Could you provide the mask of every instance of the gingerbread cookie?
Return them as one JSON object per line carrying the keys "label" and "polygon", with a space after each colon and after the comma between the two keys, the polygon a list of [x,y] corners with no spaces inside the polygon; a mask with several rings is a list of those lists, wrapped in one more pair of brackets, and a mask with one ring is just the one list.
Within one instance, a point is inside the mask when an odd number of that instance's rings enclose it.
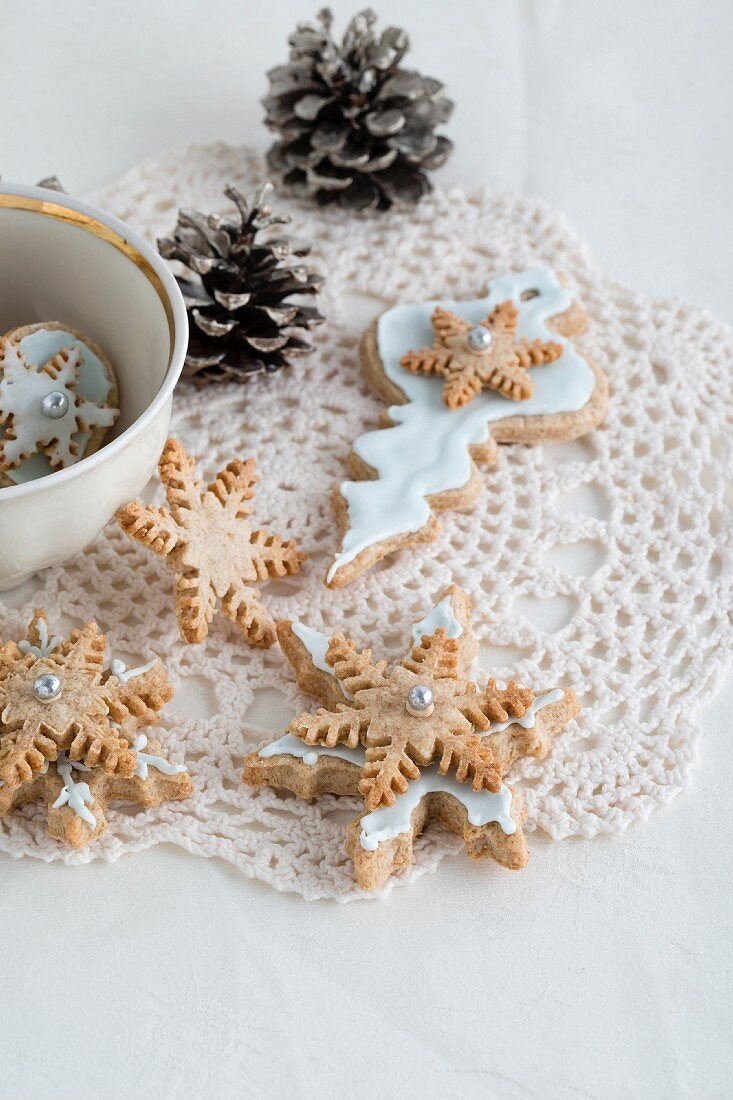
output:
{"label": "gingerbread cookie", "polygon": [[47,834],[75,849],[86,845],[107,829],[105,809],[109,801],[125,800],[148,808],[167,800],[185,799],[193,789],[186,768],[160,757],[160,745],[140,730],[158,721],[159,712],[174,692],[158,659],[131,669],[115,658],[104,666],[106,640],[92,621],[66,638],[50,636],[44,611],[35,612],[25,640],[0,645],[0,820],[19,806],[42,798],[47,806]]}
{"label": "gingerbread cookie", "polygon": [[19,484],[72,465],[100,448],[119,414],[119,395],[114,371],[101,350],[82,333],[68,326],[52,322],[34,324],[15,329],[0,339],[0,486]]}
{"label": "gingerbread cookie", "polygon": [[[587,325],[585,313],[550,269],[542,267],[492,280],[486,297],[476,301],[403,305],[385,311],[366,332],[361,345],[362,366],[371,388],[390,406],[383,414],[381,428],[356,439],[349,460],[354,480],[344,482],[334,490],[333,506],[342,534],[341,547],[327,574],[326,583],[337,588],[348,584],[363,570],[395,551],[434,540],[439,532],[438,511],[469,506],[481,489],[477,465],[496,462],[498,443],[537,443],[578,438],[596,427],[604,415],[607,395],[606,377],[573,343]],[[419,359],[410,358],[411,349],[429,349],[435,338],[431,321],[439,307],[462,321],[456,339],[462,348],[473,330],[487,327],[487,318],[504,327],[498,341],[503,351],[498,364],[489,356],[486,371],[458,371],[448,407],[443,392],[455,359],[440,358],[441,369],[417,368]],[[442,315],[448,330],[458,324]],[[516,325],[509,318],[517,311]]]}
{"label": "gingerbread cookie", "polygon": [[382,886],[392,873],[412,863],[413,842],[432,818],[463,836],[470,859],[490,857],[505,866],[519,869],[528,859],[521,827],[523,816],[521,795],[504,784],[503,777],[519,756],[546,756],[552,737],[580,710],[574,692],[557,689],[539,694],[511,683],[502,690],[491,679],[482,690],[467,678],[477,647],[470,625],[470,605],[465,593],[454,585],[446,591],[433,611],[412,629],[412,652],[390,670],[385,661],[374,662],[369,651],[361,653],[340,635],[329,638],[298,623],[278,623],[278,636],[300,687],[318,697],[324,707],[294,719],[287,735],[245,758],[244,781],[253,786],[283,787],[307,799],[328,793],[342,795],[362,794],[366,809],[348,828],[347,852],[354,862],[357,881],[366,890]]}
{"label": "gingerbread cookie", "polygon": [[206,638],[219,599],[224,614],[241,629],[250,645],[269,648],[276,639],[275,628],[252,582],[296,574],[305,558],[293,540],[287,541],[264,530],[253,530],[250,522],[256,477],[254,460],[232,460],[207,488],[195,479],[195,462],[175,439],[168,439],[159,463],[159,476],[165,488],[169,508],[156,509],[134,500],[118,510],[117,519],[124,532],[156,553],[175,574],[175,608],[184,641],[197,644]]}
{"label": "gingerbread cookie", "polygon": [[410,372],[444,377],[443,400],[450,410],[460,408],[467,404],[484,389],[489,388],[512,400],[521,401],[531,397],[535,389],[528,368],[556,361],[563,353],[563,346],[554,341],[532,340],[517,337],[518,309],[510,299],[497,305],[483,321],[475,325],[457,314],[438,305],[430,318],[435,340],[432,347],[408,352],[399,363]]}

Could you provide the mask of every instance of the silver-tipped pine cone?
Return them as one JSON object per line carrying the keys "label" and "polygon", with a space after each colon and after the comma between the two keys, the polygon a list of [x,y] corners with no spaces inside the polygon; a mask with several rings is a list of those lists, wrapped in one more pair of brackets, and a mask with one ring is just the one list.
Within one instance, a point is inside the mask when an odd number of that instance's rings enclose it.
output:
{"label": "silver-tipped pine cone", "polygon": [[293,241],[282,235],[259,237],[262,231],[291,222],[288,216],[275,215],[266,200],[273,186],[267,182],[250,202],[232,185],[223,192],[235,204],[235,215],[204,215],[189,209],[180,209],[173,237],[158,239],[158,248],[163,258],[180,261],[192,277],[176,276],[185,301],[190,325],[189,344],[183,373],[200,386],[214,382],[245,381],[255,374],[276,371],[289,365],[291,360],[314,350],[306,338],[310,330],[325,320],[317,308],[303,304],[302,297],[316,295],[324,279],[301,261],[310,253],[310,246]]}
{"label": "silver-tipped pine cone", "polygon": [[389,26],[378,36],[375,32],[376,15],[369,8],[352,17],[339,44],[332,35],[332,14],[326,7],[319,12],[316,24],[300,23],[289,39],[290,61],[269,71],[270,91],[263,101],[266,126],[280,136],[267,155],[270,171],[295,195],[314,198],[319,204],[336,203],[350,212],[413,205],[432,189],[428,172],[443,165],[452,150],[452,142],[435,131],[450,115],[454,104],[442,94],[441,82],[400,65],[409,48],[409,38],[403,29]]}

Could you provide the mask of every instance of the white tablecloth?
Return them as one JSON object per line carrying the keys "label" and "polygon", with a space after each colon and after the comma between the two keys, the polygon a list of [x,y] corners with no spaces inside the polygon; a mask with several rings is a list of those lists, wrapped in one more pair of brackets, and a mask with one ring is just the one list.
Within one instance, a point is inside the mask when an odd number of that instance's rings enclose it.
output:
{"label": "white tablecloth", "polygon": [[[622,837],[550,844],[533,835],[531,865],[519,875],[457,859],[380,904],[310,904],[242,878],[228,867],[160,848],[110,865],[68,867],[0,857],[0,918],[3,927],[0,1098],[374,1096],[517,1098],[721,1097],[730,1095],[730,896],[733,823],[725,796],[733,779],[728,716],[733,708],[733,676],[705,718],[707,731],[695,787],[667,812]],[[732,154],[730,66],[722,48],[733,31],[733,15],[724,0],[690,3],[464,0],[450,4],[392,1],[381,14],[412,30],[415,66],[444,79],[458,104],[450,129],[457,151],[442,177],[542,195],[567,211],[608,272],[641,289],[706,304],[730,320],[733,256],[728,209]],[[283,60],[286,33],[317,7],[288,0],[272,5],[132,0],[120,6],[42,1],[4,13],[2,173],[27,182],[55,170],[73,191],[89,190],[165,144],[258,138],[265,69]],[[356,5],[334,3],[339,23]]]}

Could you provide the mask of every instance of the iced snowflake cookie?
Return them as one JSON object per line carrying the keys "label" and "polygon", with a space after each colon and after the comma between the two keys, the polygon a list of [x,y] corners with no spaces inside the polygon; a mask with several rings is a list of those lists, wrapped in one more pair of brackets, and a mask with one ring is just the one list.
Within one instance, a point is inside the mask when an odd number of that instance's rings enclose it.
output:
{"label": "iced snowflake cookie", "polygon": [[58,323],[39,323],[15,329],[0,339],[0,486],[19,484],[71,465],[99,449],[119,414],[119,394],[114,371],[102,351],[81,332]]}
{"label": "iced snowflake cookie", "polygon": [[[333,504],[342,535],[341,547],[327,573],[327,585],[341,587],[388,554],[436,539],[440,528],[435,512],[469,506],[482,487],[477,465],[496,462],[499,443],[537,443],[578,438],[596,427],[604,416],[607,394],[606,377],[573,343],[586,326],[586,314],[550,268],[540,267],[493,280],[484,299],[460,302],[430,302],[397,306],[384,312],[365,333],[361,347],[362,368],[371,387],[389,406],[382,415],[382,427],[356,439],[349,460],[353,478],[334,489]],[[483,363],[480,374],[467,357],[468,343],[476,345],[475,361]]]}
{"label": "iced snowflake cookie", "polygon": [[510,299],[499,304],[478,324],[474,324],[450,310],[437,306],[430,317],[434,338],[432,347],[409,352],[400,359],[401,366],[414,373],[443,377],[443,401],[451,409],[462,408],[484,389],[491,389],[512,400],[519,401],[529,399],[535,390],[528,368],[556,361],[563,353],[563,347],[555,341],[517,337],[519,310]]}
{"label": "iced snowflake cookie", "polygon": [[267,648],[276,641],[275,627],[260,599],[260,592],[252,583],[296,574],[305,557],[293,540],[283,541],[280,536],[263,530],[253,530],[249,519],[257,480],[254,461],[232,460],[207,488],[195,478],[195,461],[176,440],[169,438],[159,462],[159,477],[165,488],[169,508],[155,509],[134,500],[118,510],[117,519],[124,533],[162,557],[175,575],[175,607],[183,640],[197,644],[206,638],[219,599],[225,616],[239,627],[250,645]]}
{"label": "iced snowflake cookie", "polygon": [[173,764],[160,756],[160,745],[141,731],[157,721],[159,713],[174,692],[158,659],[131,669],[118,660],[104,661],[106,640],[92,621],[65,639],[50,635],[44,612],[36,611],[24,641],[0,645],[0,820],[21,805],[41,799],[47,804],[47,834],[73,848],[83,847],[107,829],[105,811],[108,803],[121,799],[149,809],[167,800],[182,800],[192,793],[192,783],[183,764]]}
{"label": "iced snowflake cookie", "polygon": [[245,758],[244,779],[249,785],[285,788],[306,799],[328,794],[363,796],[364,812],[349,826],[346,850],[354,863],[357,882],[366,891],[384,885],[390,875],[412,863],[414,841],[433,818],[463,837],[470,859],[492,858],[512,870],[525,866],[528,855],[521,827],[524,814],[521,795],[502,782],[513,762],[521,756],[545,757],[552,738],[580,710],[574,692],[557,689],[540,693],[512,683],[502,690],[491,680],[481,689],[468,678],[477,647],[470,625],[470,604],[464,592],[453,585],[444,593],[434,610],[413,627],[410,655],[390,669],[385,661],[373,661],[370,650],[360,653],[341,634],[330,638],[298,623],[278,623],[278,636],[301,689],[321,700],[322,709],[296,717],[285,736]]}

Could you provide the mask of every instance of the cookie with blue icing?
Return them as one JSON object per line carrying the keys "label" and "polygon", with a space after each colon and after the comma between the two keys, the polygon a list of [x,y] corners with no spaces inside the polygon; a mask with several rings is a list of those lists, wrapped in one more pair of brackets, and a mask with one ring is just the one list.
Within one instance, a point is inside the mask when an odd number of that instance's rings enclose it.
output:
{"label": "cookie with blue icing", "polygon": [[538,694],[512,684],[500,690],[491,679],[481,692],[468,678],[476,651],[468,598],[458,587],[451,586],[428,615],[413,627],[411,653],[390,670],[387,661],[373,661],[368,650],[361,654],[337,635],[333,638],[300,623],[278,623],[278,639],[295,672],[298,686],[324,704],[322,710],[295,718],[287,734],[245,758],[244,781],[254,787],[284,788],[310,800],[324,794],[363,796],[365,809],[349,826],[345,850],[354,863],[357,881],[366,891],[382,886],[391,875],[412,862],[414,841],[431,821],[438,821],[463,837],[470,859],[490,858],[514,870],[525,865],[528,855],[521,827],[525,815],[521,795],[503,783],[504,775],[520,756],[546,756],[552,738],[579,710],[575,693],[558,689]]}
{"label": "cookie with blue icing", "polygon": [[102,350],[80,331],[56,322],[29,325],[13,330],[0,340],[0,486],[20,484],[70,466],[99,449],[105,441],[119,414],[119,393],[114,370]]}
{"label": "cookie with blue icing", "polygon": [[[496,462],[498,443],[537,443],[578,438],[595,428],[604,416],[608,388],[604,374],[576,344],[587,323],[586,313],[550,268],[540,267],[492,280],[485,298],[458,302],[434,301],[393,307],[381,315],[365,333],[360,347],[364,375],[374,392],[387,404],[379,429],[358,437],[348,458],[352,478],[335,487],[332,503],[341,532],[341,545],[327,573],[326,584],[340,588],[388,554],[435,540],[441,527],[435,514],[443,510],[467,507],[482,488],[478,467]],[[412,349],[426,349],[434,337],[432,320],[437,310],[449,311],[467,333],[483,326],[500,309],[506,326],[506,315],[512,311],[512,340],[521,352],[517,377],[511,385],[507,375],[488,373],[497,388],[469,386],[471,400],[445,402],[445,378],[438,371],[405,368]]]}

